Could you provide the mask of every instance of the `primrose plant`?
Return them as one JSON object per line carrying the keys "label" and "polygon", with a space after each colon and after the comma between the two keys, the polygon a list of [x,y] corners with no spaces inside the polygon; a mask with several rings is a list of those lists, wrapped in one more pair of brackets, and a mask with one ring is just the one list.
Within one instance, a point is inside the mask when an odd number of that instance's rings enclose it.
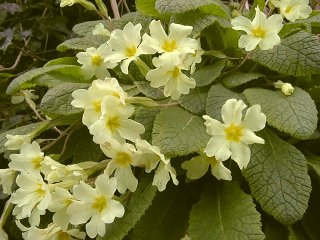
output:
{"label": "primrose plant", "polygon": [[315,224],[320,189],[318,185],[320,159],[318,126],[320,60],[319,23],[320,12],[312,9],[307,0],[254,1],[252,5],[248,1],[235,2],[184,0],[135,1],[137,11],[120,15],[114,0],[112,6],[115,18],[111,18],[103,1],[73,1],[61,0],[60,6],[65,7],[80,4],[89,11],[95,11],[102,20],[79,23],[72,29],[78,37],[65,41],[57,47],[58,52],[73,51],[74,55],[49,61],[42,68],[34,69],[13,79],[7,89],[7,94],[12,95],[12,104],[27,104],[36,115],[32,122],[0,134],[1,150],[8,167],[0,170],[0,182],[6,201],[0,220],[0,239],[12,239],[12,224],[22,231],[20,239],[142,239],[270,239],[277,234],[280,239],[295,239],[297,235],[315,240],[320,234]]}

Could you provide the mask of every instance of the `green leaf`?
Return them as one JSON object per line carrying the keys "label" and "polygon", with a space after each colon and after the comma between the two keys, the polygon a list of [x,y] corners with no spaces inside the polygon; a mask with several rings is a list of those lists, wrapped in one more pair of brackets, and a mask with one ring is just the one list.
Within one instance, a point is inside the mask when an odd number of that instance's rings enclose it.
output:
{"label": "green leaf", "polygon": [[306,76],[312,74],[320,73],[320,44],[317,36],[303,31],[301,31],[290,36],[282,40],[280,45],[275,46],[273,49],[264,51],[262,50],[255,50],[251,56],[251,59],[269,68],[274,71],[278,72],[285,75],[302,76]]}
{"label": "green leaf", "polygon": [[73,98],[71,95],[74,90],[88,87],[88,84],[82,83],[63,83],[61,84],[56,86],[48,90],[46,94],[43,97],[40,104],[40,108],[45,114],[62,115],[68,115],[81,112],[84,110],[82,109],[76,108],[71,105],[71,100],[72,102]]}
{"label": "green leaf", "polygon": [[260,214],[256,210],[251,196],[244,193],[236,183],[223,182],[223,184],[217,182],[215,186],[210,185],[203,193],[199,202],[194,205],[190,213],[188,235],[193,240],[210,240],[223,239],[227,240],[236,239],[264,239],[264,235],[261,229],[261,225]]}
{"label": "green leaf", "polygon": [[15,93],[21,89],[25,89],[30,87],[34,87],[36,85],[33,80],[37,77],[46,73],[56,70],[67,69],[71,69],[79,66],[69,65],[54,65],[52,66],[48,66],[35,69],[29,71],[21,75],[13,80],[8,87],[6,91],[7,95],[11,95]]}
{"label": "green leaf", "polygon": [[135,226],[129,239],[134,240],[175,240],[180,239],[184,236],[186,231],[189,212],[195,200],[187,186],[183,184],[176,186],[169,183],[165,191],[158,193],[149,209],[146,212],[146,213]]}
{"label": "green leaf", "polygon": [[297,87],[295,87],[293,94],[289,96],[284,95],[281,91],[277,91],[259,88],[253,88],[247,89],[243,92],[250,105],[256,104],[260,104],[263,112],[267,118],[267,123],[281,131],[287,133],[296,138],[301,139],[307,139],[312,136],[316,129],[318,120],[317,115],[317,110],[313,100],[307,92]]}
{"label": "green leaf", "polygon": [[294,225],[288,226],[289,232],[288,240],[309,240],[308,236],[306,236],[305,232],[304,234],[304,230],[303,228],[300,224],[296,224]]}
{"label": "green leaf", "polygon": [[136,7],[138,11],[145,15],[154,17],[158,19],[162,19],[166,21],[170,20],[169,19],[169,15],[164,14],[164,15],[159,13],[156,9],[155,6],[156,0],[136,0],[135,3]]}
{"label": "green leaf", "polygon": [[192,35],[196,35],[200,33],[204,29],[209,26],[210,26],[216,22],[218,22],[221,26],[225,28],[230,27],[230,21],[225,19],[225,18],[207,13],[205,13],[199,10],[194,10],[179,14],[175,14],[172,19],[172,22],[184,25],[193,26]]}
{"label": "green leaf", "polygon": [[92,137],[89,132],[87,128],[83,128],[86,130],[82,131],[79,131],[79,133],[76,144],[75,145],[73,157],[73,163],[79,163],[83,162],[90,161],[96,162],[100,160],[101,155],[102,157],[102,152],[100,148],[97,144],[93,142]]}
{"label": "green leaf", "polygon": [[178,156],[187,155],[194,152],[201,151],[206,145],[209,139],[209,135],[207,135],[203,119],[184,110],[179,107],[170,107],[160,111],[155,120],[152,135],[152,141],[153,145],[159,146],[162,153],[172,157],[173,156]]}
{"label": "green leaf", "polygon": [[311,184],[308,172],[306,160],[303,154],[293,146],[281,139],[269,130],[265,130],[259,134],[265,141],[265,144],[256,144],[251,147],[251,160],[247,168],[243,170],[243,174],[249,184],[253,196],[260,204],[263,210],[274,217],[278,221],[286,225],[292,224],[301,219],[308,206],[308,202],[311,190]]}
{"label": "green leaf", "polygon": [[176,1],[168,0],[157,0],[155,6],[155,7],[161,14],[166,13],[174,14],[177,13],[181,13],[186,12],[191,10],[195,10],[201,7],[213,4],[218,4],[216,3],[220,1],[210,0],[174,0]]}
{"label": "green leaf", "polygon": [[218,119],[216,120],[222,121],[221,114],[221,109],[222,107],[228,99],[232,99],[243,100],[243,96],[241,94],[237,93],[236,93],[224,87],[220,84],[215,84],[217,85],[212,85],[212,86],[209,91],[208,94],[206,105],[206,114],[213,118]]}
{"label": "green leaf", "polygon": [[196,87],[195,89],[190,90],[190,93],[186,95],[182,95],[178,101],[180,105],[181,106],[185,109],[195,114],[202,115],[205,113],[206,101],[208,93],[206,88],[200,88]]}
{"label": "green leaf", "polygon": [[273,219],[272,217],[265,214],[262,218],[262,223],[264,227],[264,232],[266,236],[266,240],[282,240],[287,239],[288,232],[287,227],[286,227]]}
{"label": "green leaf", "polygon": [[156,108],[152,108],[138,107],[135,111],[135,115],[134,120],[144,125],[145,129],[145,131],[141,136],[141,138],[146,140],[149,141],[151,140],[151,136],[152,132],[153,124],[157,114],[158,114],[160,110]]}
{"label": "green leaf", "polygon": [[39,133],[40,133],[42,128],[44,128],[48,125],[49,121],[44,121],[46,122],[40,122],[29,124],[24,126],[18,127],[14,129],[9,130],[0,134],[0,153],[2,153],[6,151],[4,145],[7,141],[8,140],[6,137],[7,134],[14,135],[23,135],[28,134],[32,132],[36,129],[39,128]]}
{"label": "green leaf", "polygon": [[137,86],[138,90],[146,96],[150,98],[158,100],[166,98],[163,93],[159,88],[154,88],[150,86],[150,82],[148,81],[134,81],[135,85]]}
{"label": "green leaf", "polygon": [[68,50],[85,50],[90,47],[94,47],[97,48],[108,40],[109,38],[105,36],[99,35],[87,35],[87,36],[79,38],[73,38],[65,41],[57,46],[57,51],[62,52],[64,52]]}
{"label": "green leaf", "polygon": [[215,63],[214,64],[203,67],[196,71],[192,76],[196,81],[196,85],[199,87],[206,86],[210,84],[216,80],[221,74],[221,73],[225,66],[226,60],[224,59],[222,60],[220,60]]}
{"label": "green leaf", "polygon": [[222,81],[223,85],[227,87],[228,88],[232,88],[237,87],[253,80],[255,80],[264,76],[263,74],[259,73],[247,73],[241,72],[235,71],[237,72],[233,72],[224,76]]}
{"label": "green leaf", "polygon": [[313,177],[320,183],[320,157],[312,154],[305,154],[307,159],[307,163],[309,168],[314,175],[310,175]]}
{"label": "green leaf", "polygon": [[152,176],[149,174],[143,177],[139,182],[138,188],[135,192],[130,194],[127,204],[125,206],[125,215],[121,218],[116,218],[114,222],[106,225],[106,232],[105,236],[97,239],[106,240],[122,240],[135,225],[144,214],[151,204],[157,192],[157,188],[151,185],[152,181]]}

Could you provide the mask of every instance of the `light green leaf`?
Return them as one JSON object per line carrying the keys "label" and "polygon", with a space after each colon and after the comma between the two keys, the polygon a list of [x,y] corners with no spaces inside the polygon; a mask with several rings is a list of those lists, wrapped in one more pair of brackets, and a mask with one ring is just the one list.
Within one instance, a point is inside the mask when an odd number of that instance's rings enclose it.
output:
{"label": "light green leaf", "polygon": [[275,46],[273,49],[264,51],[262,50],[255,50],[251,56],[251,59],[269,68],[274,71],[278,72],[285,75],[304,76],[320,73],[320,44],[317,36],[303,31],[301,31],[290,36],[282,40],[280,45]]}
{"label": "light green leaf", "polygon": [[226,60],[224,59],[222,60],[220,60],[215,63],[214,64],[203,67],[197,70],[192,76],[196,81],[196,85],[199,87],[206,86],[210,84],[216,80],[221,74],[221,73],[225,66]]}
{"label": "light green leaf", "polygon": [[46,94],[43,97],[40,104],[40,110],[46,114],[61,115],[68,115],[81,112],[84,110],[82,109],[76,108],[71,105],[71,100],[72,102],[73,98],[71,95],[74,90],[88,87],[88,84],[82,83],[63,83],[61,84],[56,86],[48,90]]}
{"label": "light green leaf", "polygon": [[130,194],[127,204],[125,206],[125,215],[121,218],[116,218],[114,222],[106,225],[106,233],[104,237],[96,238],[102,240],[122,240],[135,225],[144,214],[151,204],[157,192],[157,188],[151,185],[152,181],[152,176],[149,174],[143,177],[139,182],[138,188],[135,192]]}
{"label": "light green leaf", "polygon": [[243,170],[243,174],[249,184],[253,196],[260,204],[263,210],[274,217],[278,221],[286,225],[292,224],[301,219],[307,208],[311,189],[311,182],[308,173],[306,160],[303,154],[293,146],[281,139],[269,130],[265,130],[258,135],[265,140],[265,144],[256,144],[251,146],[251,160],[247,168]]}
{"label": "light green leaf", "polygon": [[208,93],[206,88],[200,88],[196,87],[195,89],[190,90],[190,93],[186,95],[182,95],[178,101],[180,105],[181,106],[192,113],[200,115],[204,115],[205,112],[206,102],[207,97]]}
{"label": "light green leaf", "polygon": [[43,121],[45,122],[40,122],[29,124],[24,126],[18,127],[14,129],[9,130],[0,134],[0,153],[2,153],[6,151],[4,145],[7,141],[8,140],[6,137],[7,134],[14,135],[23,135],[28,134],[32,132],[36,129],[39,128],[39,134],[49,123],[49,121]]}
{"label": "light green leaf", "polygon": [[165,14],[164,15],[159,13],[156,9],[155,6],[156,0],[136,0],[135,2],[137,10],[143,14],[145,15],[154,17],[158,19],[162,19],[166,21],[168,21],[170,16]]}
{"label": "light green leaf", "polygon": [[217,85],[212,85],[212,86],[209,91],[208,94],[206,105],[206,114],[213,118],[218,119],[216,120],[222,121],[221,114],[221,109],[227,100],[232,99],[243,100],[243,96],[240,94],[232,91],[224,87],[220,84],[215,84]]}
{"label": "light green leaf", "polygon": [[255,80],[264,76],[263,74],[259,73],[247,73],[241,72],[235,71],[237,72],[233,72],[224,76],[222,81],[223,85],[227,87],[228,88],[232,88],[237,87],[253,80]]}
{"label": "light green leaf", "polygon": [[151,140],[151,136],[152,132],[153,124],[157,114],[158,114],[160,110],[157,108],[152,108],[138,107],[135,111],[135,115],[134,120],[144,125],[145,129],[145,131],[141,136],[141,138],[146,140],[149,141]]}
{"label": "light green leaf", "polygon": [[155,120],[152,135],[152,141],[153,145],[159,146],[162,153],[172,157],[177,156],[187,155],[194,152],[201,151],[206,145],[209,139],[209,135],[207,135],[206,130],[204,124],[204,120],[200,117],[192,114],[184,110],[179,107],[170,107],[160,111]]}
{"label": "light green leaf", "polygon": [[54,59],[46,63],[44,66],[61,65],[61,64],[72,65],[79,65],[77,61],[77,58],[75,57],[64,57],[60,58]]}
{"label": "light green leaf", "polygon": [[169,183],[165,191],[158,193],[149,209],[146,212],[146,213],[140,220],[133,229],[131,235],[129,235],[129,239],[134,240],[176,240],[180,239],[184,236],[186,231],[189,212],[193,203],[195,202],[195,199],[186,185],[182,184],[175,186]]}
{"label": "light green leaf", "polygon": [[301,139],[307,139],[312,136],[316,129],[318,120],[317,115],[317,110],[315,105],[309,94],[303,90],[297,87],[295,87],[293,94],[289,96],[284,95],[281,91],[277,91],[259,88],[253,88],[247,89],[243,92],[250,105],[256,104],[260,104],[263,112],[267,117],[267,123],[281,131],[287,133],[296,138]]}
{"label": "light green leaf", "polygon": [[155,7],[161,14],[166,13],[174,14],[177,13],[181,13],[186,12],[191,10],[195,10],[201,7],[206,6],[213,4],[217,5],[219,1],[211,0],[174,0],[176,1],[168,0],[157,0],[155,6]]}
{"label": "light green leaf", "polygon": [[64,52],[68,50],[85,50],[90,47],[94,47],[97,48],[101,45],[105,43],[109,38],[105,36],[99,35],[87,35],[87,36],[79,38],[73,38],[65,41],[58,45],[56,49],[60,52]]}
{"label": "light green leaf", "polygon": [[33,87],[36,85],[33,80],[37,77],[46,73],[56,70],[67,69],[71,69],[79,66],[69,65],[54,65],[52,66],[48,66],[35,69],[29,71],[21,75],[13,80],[8,87],[6,91],[7,95],[11,95],[13,94],[21,89],[25,89],[28,88]]}
{"label": "light green leaf", "polygon": [[261,229],[262,223],[261,225],[260,215],[255,208],[255,205],[250,195],[245,194],[236,183],[223,182],[223,184],[217,182],[215,187],[210,185],[202,194],[200,201],[194,205],[190,213],[188,235],[193,240],[210,240],[223,239],[227,240],[236,239],[251,239],[253,240],[264,239],[264,235]]}
{"label": "light green leaf", "polygon": [[102,152],[98,144],[94,143],[90,134],[87,128],[84,129],[86,130],[78,131],[79,136],[78,134],[77,141],[75,145],[73,157],[73,163],[79,163],[88,161],[92,161],[94,162],[99,161],[101,156],[102,156]]}

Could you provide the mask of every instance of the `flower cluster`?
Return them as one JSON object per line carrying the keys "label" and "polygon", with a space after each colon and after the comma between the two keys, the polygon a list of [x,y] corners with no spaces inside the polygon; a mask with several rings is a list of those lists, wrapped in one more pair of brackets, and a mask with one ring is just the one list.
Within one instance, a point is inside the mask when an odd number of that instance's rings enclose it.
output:
{"label": "flower cluster", "polygon": [[[82,64],[82,68],[87,76],[90,78],[95,75],[98,78],[103,79],[109,75],[107,69],[111,69],[119,64],[122,72],[128,74],[129,65],[133,60],[138,66],[147,68],[146,78],[150,83],[151,87],[156,88],[163,87],[164,96],[177,100],[183,94],[188,94],[191,88],[196,86],[195,80],[186,75],[187,71],[194,72],[196,63],[200,63],[203,52],[200,45],[200,41],[189,37],[192,31],[192,27],[172,23],[169,28],[169,34],[167,34],[159,21],[154,20],[149,24],[150,34],[145,33],[141,38],[141,24],[134,25],[130,22],[125,25],[123,29],[116,29],[110,33],[110,39],[104,44],[97,48],[90,47],[84,52],[77,53],[78,62]],[[152,61],[153,65],[157,68],[151,70],[139,57],[147,54],[152,55],[156,54]],[[100,24],[94,28],[93,33],[96,34],[109,35],[109,32]]]}
{"label": "flower cluster", "polygon": [[280,38],[278,34],[281,30],[283,26],[283,17],[287,19],[292,22],[299,19],[304,19],[308,18],[312,11],[311,7],[308,5],[309,1],[307,0],[271,0],[275,7],[279,8],[279,14],[274,14],[268,18],[264,13],[260,11],[259,7],[255,8],[256,13],[254,18],[251,22],[248,18],[242,16],[238,16],[231,21],[232,29],[244,31],[247,33],[241,36],[238,43],[239,48],[245,48],[246,51],[251,51],[256,48],[258,44],[261,50],[267,50],[272,48],[280,43]]}
{"label": "flower cluster", "polygon": [[187,176],[192,179],[197,179],[204,175],[211,164],[211,173],[218,179],[231,180],[231,171],[225,167],[222,162],[230,158],[236,162],[240,169],[246,168],[250,160],[250,149],[248,145],[256,143],[260,144],[264,144],[264,140],[253,133],[261,130],[265,127],[266,121],[266,116],[261,111],[261,105],[253,105],[247,109],[245,117],[243,119],[242,114],[243,110],[247,107],[242,100],[230,99],[222,106],[221,115],[224,123],[219,122],[218,120],[214,119],[207,115],[203,116],[207,129],[207,133],[212,136],[207,145],[204,151],[205,155],[201,155],[182,164],[182,168],[187,169]]}

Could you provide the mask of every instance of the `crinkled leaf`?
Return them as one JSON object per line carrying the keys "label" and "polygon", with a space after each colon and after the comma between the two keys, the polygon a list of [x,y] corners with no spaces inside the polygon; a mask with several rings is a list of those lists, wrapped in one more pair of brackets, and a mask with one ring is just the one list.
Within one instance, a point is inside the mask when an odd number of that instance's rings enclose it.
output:
{"label": "crinkled leaf", "polygon": [[205,6],[213,4],[217,4],[218,1],[212,0],[174,0],[176,1],[168,0],[157,0],[155,6],[156,9],[161,13],[171,13],[169,14],[181,13],[186,12],[191,10],[195,10],[203,6]]}
{"label": "crinkled leaf", "polygon": [[152,132],[153,124],[157,114],[158,114],[160,110],[156,108],[152,108],[138,107],[135,111],[135,115],[134,120],[144,125],[145,129],[145,131],[141,136],[141,138],[147,140],[147,141],[151,140],[151,136]]}
{"label": "crinkled leaf", "polygon": [[208,92],[206,88],[200,88],[196,87],[195,89],[190,90],[190,93],[186,95],[182,95],[178,101],[180,105],[181,106],[185,109],[195,114],[202,115],[205,113],[206,101],[206,97],[207,99]]}
{"label": "crinkled leaf", "polygon": [[251,56],[251,59],[269,68],[274,71],[287,75],[300,76],[306,76],[312,74],[320,73],[320,43],[317,36],[311,34],[303,31],[301,31],[290,36],[282,40],[280,45],[275,46],[273,49],[264,51],[262,50],[255,50]]}
{"label": "crinkled leaf", "polygon": [[163,93],[159,88],[154,88],[150,86],[150,82],[146,81],[136,81],[134,82],[140,92],[144,94],[146,96],[150,98],[159,100],[162,99],[166,98]]}
{"label": "crinkled leaf", "polygon": [[79,66],[69,65],[54,65],[52,66],[48,66],[35,69],[29,71],[21,75],[13,80],[8,87],[6,91],[7,94],[11,95],[20,90],[21,89],[25,89],[29,87],[32,87],[36,85],[34,82],[35,78],[46,73],[56,70],[67,69],[71,69]]}
{"label": "crinkled leaf", "polygon": [[167,187],[165,191],[158,193],[149,209],[146,212],[146,213],[135,226],[129,239],[134,240],[174,240],[181,239],[186,233],[188,217],[192,204],[196,201],[187,186],[180,183],[177,187],[170,183]]}
{"label": "crinkled leaf", "polygon": [[106,43],[106,42],[108,39],[108,37],[100,35],[87,35],[87,36],[80,38],[73,38],[65,41],[57,46],[57,51],[63,52],[69,50],[85,50],[90,47],[93,47],[98,48],[101,44]]}
{"label": "crinkled leaf", "polygon": [[84,110],[77,108],[76,108],[71,105],[71,100],[72,102],[73,98],[71,95],[74,90],[88,87],[88,84],[82,83],[63,83],[61,84],[56,86],[48,90],[46,94],[43,97],[40,104],[40,108],[45,114],[64,115],[68,115],[81,112]]}
{"label": "crinkled leaf", "polygon": [[221,109],[227,100],[232,99],[243,100],[243,96],[240,94],[232,91],[224,87],[220,84],[215,84],[217,85],[212,85],[208,93],[208,95],[206,103],[206,114],[220,121],[222,121],[221,114]]}
{"label": "crinkled leaf", "polygon": [[116,218],[114,222],[106,225],[106,233],[104,237],[99,237],[96,239],[105,240],[122,240],[135,225],[144,214],[151,204],[157,192],[157,188],[151,185],[152,181],[152,176],[149,174],[143,177],[139,182],[138,188],[135,192],[130,194],[127,204],[125,204],[125,215],[121,218]]}
{"label": "crinkled leaf", "polygon": [[44,66],[48,66],[64,64],[69,65],[78,65],[77,60],[77,58],[75,57],[61,57],[63,58],[59,58],[51,60],[44,65]]}
{"label": "crinkled leaf", "polygon": [[4,146],[8,139],[6,137],[7,134],[14,135],[23,135],[28,134],[35,130],[36,128],[40,128],[44,127],[48,125],[49,121],[44,121],[46,122],[40,122],[29,124],[24,126],[18,127],[14,129],[9,130],[0,134],[0,153],[2,153],[6,150]]}
{"label": "crinkled leaf", "polygon": [[259,135],[265,140],[265,144],[256,144],[251,146],[251,159],[247,168],[243,170],[243,174],[249,184],[253,196],[260,204],[263,210],[274,217],[278,221],[286,225],[292,224],[301,219],[307,208],[311,189],[311,182],[308,173],[306,160],[303,154],[296,148],[280,138],[269,130],[265,130]]}
{"label": "crinkled leaf", "polygon": [[247,89],[243,92],[250,105],[256,104],[260,104],[263,112],[267,117],[267,123],[281,131],[287,133],[296,138],[301,139],[306,139],[313,135],[316,129],[318,120],[317,115],[317,110],[313,100],[307,92],[297,87],[295,87],[293,94],[289,96],[284,95],[281,91],[277,91],[259,88],[253,88]]}
{"label": "crinkled leaf", "polygon": [[190,11],[183,13],[179,14],[175,14],[172,19],[172,22],[184,25],[193,26],[192,35],[196,35],[199,34],[202,30],[211,25],[217,22],[223,27],[226,28],[230,26],[230,21],[225,19],[225,18],[207,13],[202,12],[199,10],[192,10],[194,11]]}
{"label": "crinkled leaf", "polygon": [[225,66],[226,60],[224,59],[222,60],[220,60],[215,63],[214,64],[203,67],[197,70],[192,76],[196,81],[196,85],[199,87],[206,86],[210,84],[216,80],[221,74],[221,73]]}
{"label": "crinkled leaf", "polygon": [[259,73],[247,73],[241,72],[235,71],[237,72],[233,72],[224,76],[222,81],[223,85],[227,87],[228,88],[232,88],[237,87],[253,80],[255,80],[264,76],[263,74]]}
{"label": "crinkled leaf", "polygon": [[224,184],[216,183],[216,186],[211,186],[206,189],[202,194],[199,202],[194,205],[190,213],[188,235],[193,240],[210,240],[223,239],[227,240],[236,239],[264,239],[264,235],[260,228],[262,226],[259,213],[256,209],[251,196],[244,193],[236,183],[222,182]]}
{"label": "crinkled leaf", "polygon": [[159,146],[162,153],[172,157],[173,156],[180,156],[185,155],[202,150],[205,146],[209,139],[209,136],[206,131],[202,118],[198,116],[192,114],[186,111],[179,107],[170,107],[160,111],[160,113],[156,116],[153,129],[152,136],[152,141],[153,145]]}

